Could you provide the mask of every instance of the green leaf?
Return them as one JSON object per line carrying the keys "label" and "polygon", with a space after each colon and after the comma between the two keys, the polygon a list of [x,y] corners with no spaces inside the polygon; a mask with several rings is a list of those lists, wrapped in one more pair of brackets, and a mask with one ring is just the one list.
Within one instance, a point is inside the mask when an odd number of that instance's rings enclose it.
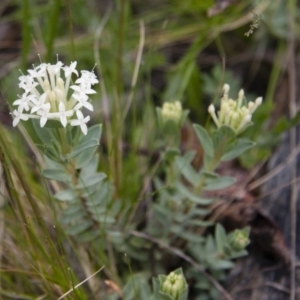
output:
{"label": "green leaf", "polygon": [[203,189],[208,191],[212,190],[216,190],[225,188],[230,186],[235,183],[235,178],[231,177],[220,177],[215,179],[209,180],[207,180],[205,185]]}
{"label": "green leaf", "polygon": [[69,203],[68,207],[65,208],[62,212],[62,213],[64,216],[68,216],[73,214],[79,211],[83,211],[82,206],[80,202],[76,201],[76,202],[71,204]]}
{"label": "green leaf", "polygon": [[43,130],[45,128],[64,128],[60,121],[56,120],[50,120],[48,119],[44,127],[43,126]]}
{"label": "green leaf", "polygon": [[172,161],[176,156],[180,155],[180,152],[178,148],[174,147],[168,147],[165,152],[165,159],[168,160]]}
{"label": "green leaf", "polygon": [[188,222],[188,224],[197,226],[202,227],[206,227],[214,225],[215,224],[211,221],[197,220],[192,220]]}
{"label": "green leaf", "polygon": [[226,269],[230,269],[231,268],[235,265],[234,264],[232,261],[228,260],[215,260],[211,262],[211,267],[216,270]]}
{"label": "green leaf", "polygon": [[45,164],[47,167],[47,169],[54,169],[61,170],[65,171],[65,167],[62,163],[52,159],[48,156],[44,155]]}
{"label": "green leaf", "polygon": [[239,139],[236,145],[234,145],[232,149],[228,151],[222,156],[221,160],[224,161],[229,161],[241,155],[242,153],[251,148],[255,145],[255,143],[247,139]]}
{"label": "green leaf", "polygon": [[67,228],[66,229],[66,233],[70,235],[76,235],[83,232],[89,228],[93,225],[93,222],[90,220],[85,220],[78,223]]}
{"label": "green leaf", "polygon": [[53,169],[44,169],[43,171],[42,169],[42,174],[45,178],[54,180],[66,182],[70,182],[71,180],[71,176],[63,170]]}
{"label": "green leaf", "polygon": [[43,144],[45,145],[36,145],[37,147],[40,151],[42,153],[49,158],[54,161],[58,162],[62,161],[61,160],[60,154],[55,147],[47,145]]}
{"label": "green leaf", "polygon": [[199,208],[194,208],[193,210],[193,214],[199,216],[204,216],[208,215],[211,211],[209,209]]}
{"label": "green leaf", "polygon": [[[99,143],[93,147],[87,148],[87,149],[75,157],[75,164],[77,169],[79,169],[83,167],[90,162],[98,148]],[[95,125],[90,128],[89,128],[88,132],[86,136],[82,136],[79,142],[79,146],[86,143],[90,140],[95,139],[99,141],[101,136],[102,129],[102,125],[97,124],[99,125]]]}
{"label": "green leaf", "polygon": [[200,179],[200,177],[199,175],[191,165],[191,161],[192,161],[195,155],[195,151],[191,151],[187,153],[182,157],[178,156],[175,159],[175,165],[183,176],[189,181],[189,183],[195,186],[197,185]]}
{"label": "green leaf", "polygon": [[36,133],[39,138],[44,144],[48,144],[52,142],[50,141],[53,140],[53,135],[51,134],[51,130],[47,128],[41,128],[40,125],[39,120],[33,119],[32,120],[33,127]]}
{"label": "green leaf", "polygon": [[176,188],[177,186],[178,191],[185,197],[191,201],[197,204],[206,205],[210,204],[215,201],[213,200],[215,199],[208,199],[202,198],[194,194],[186,187],[183,184],[177,183]]}
{"label": "green leaf", "polygon": [[76,187],[80,189],[94,185],[99,183],[106,178],[106,174],[104,173],[95,173],[97,174],[93,174],[86,177],[80,177],[80,182]]}
{"label": "green leaf", "polygon": [[89,217],[83,207],[81,207],[81,210],[75,211],[71,214],[65,215],[61,215],[60,218],[59,217],[61,223],[64,224],[76,223],[80,221],[84,218],[89,218]]}
{"label": "green leaf", "polygon": [[217,249],[218,252],[222,253],[227,244],[227,236],[226,232],[224,228],[221,224],[218,223],[216,226],[215,231],[215,237]]}
{"label": "green leaf", "polygon": [[200,173],[204,175],[206,179],[213,179],[221,177],[217,174],[217,173],[205,171],[202,171],[204,172]]}
{"label": "green leaf", "polygon": [[51,159],[56,160],[54,161],[60,162],[61,160],[60,153],[58,153],[58,151],[52,146],[45,145],[42,147],[38,147],[43,153]]}
{"label": "green leaf", "polygon": [[67,189],[69,190],[64,190],[57,192],[54,196],[57,200],[64,201],[72,201],[76,199],[77,197],[78,199],[78,194],[76,193],[77,192],[71,189]]}
{"label": "green leaf", "polygon": [[189,242],[194,243],[203,242],[204,240],[204,239],[201,235],[187,231],[183,232],[182,234],[178,234],[178,237],[180,237]]}
{"label": "green leaf", "polygon": [[86,232],[85,232],[78,234],[76,238],[81,242],[84,243],[92,241],[99,237],[101,233],[101,230],[99,229],[92,229],[94,230],[89,230]]}
{"label": "green leaf", "polygon": [[101,136],[102,130],[102,126],[101,124],[98,124],[94,125],[88,129],[87,135],[82,135],[79,141],[78,145],[84,144],[90,140],[93,139],[95,139],[99,141]]}
{"label": "green leaf", "polygon": [[210,234],[207,238],[205,246],[205,251],[206,255],[214,254],[216,250],[215,242],[214,241],[212,236]]}
{"label": "green leaf", "polygon": [[[87,164],[85,164],[83,168],[82,168],[80,172],[80,176],[85,177],[89,176],[87,175],[95,174],[97,171],[99,163],[99,154],[97,153],[98,154],[94,154]],[[81,156],[80,154],[78,157]]]}
{"label": "green leaf", "polygon": [[242,251],[235,252],[230,255],[230,259],[234,259],[242,257],[248,255],[248,251],[246,250],[240,250]]}
{"label": "green leaf", "polygon": [[194,124],[194,127],[198,138],[204,151],[208,156],[213,157],[214,155],[214,148],[212,139],[209,135],[205,128],[197,124]]}
{"label": "green leaf", "polygon": [[73,151],[67,155],[67,159],[70,159],[80,154],[84,151],[88,149],[99,145],[99,141],[96,139],[92,139],[85,142],[86,143],[81,143],[73,149]]}
{"label": "green leaf", "polygon": [[93,214],[95,221],[96,219],[99,223],[104,224],[114,224],[116,222],[115,218],[114,218],[110,216],[105,215],[99,216],[101,215],[95,215]]}
{"label": "green leaf", "polygon": [[231,149],[235,141],[236,137],[236,135],[234,131],[231,127],[224,125],[220,127],[217,132],[215,136],[214,134],[214,143],[215,149],[218,149],[218,153],[222,154],[226,152],[229,147]]}

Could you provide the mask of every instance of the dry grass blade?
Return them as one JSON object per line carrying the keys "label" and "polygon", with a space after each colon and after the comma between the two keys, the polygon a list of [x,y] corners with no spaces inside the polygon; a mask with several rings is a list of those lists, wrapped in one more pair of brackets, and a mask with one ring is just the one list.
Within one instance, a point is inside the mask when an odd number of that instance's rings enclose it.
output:
{"label": "dry grass blade", "polygon": [[105,266],[102,266],[100,269],[93,274],[88,277],[84,280],[72,288],[67,292],[57,299],[57,300],[61,300],[62,299],[71,293],[76,289],[79,287],[91,278],[101,271]]}

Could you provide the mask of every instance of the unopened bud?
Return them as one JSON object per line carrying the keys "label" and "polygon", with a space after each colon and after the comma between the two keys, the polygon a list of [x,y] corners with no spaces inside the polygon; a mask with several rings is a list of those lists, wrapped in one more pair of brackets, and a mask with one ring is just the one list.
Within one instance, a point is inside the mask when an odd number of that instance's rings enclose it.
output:
{"label": "unopened bud", "polygon": [[208,111],[213,119],[215,123],[217,126],[218,128],[220,125],[220,124],[215,112],[215,108],[213,104],[211,104],[208,109]]}
{"label": "unopened bud", "polygon": [[228,84],[224,84],[223,89],[224,94],[228,95],[227,94],[229,93],[230,87]]}
{"label": "unopened bud", "polygon": [[175,272],[171,272],[165,279],[165,280],[162,285],[161,289],[161,293],[162,292],[168,295],[174,300],[178,300],[181,294],[186,288],[186,282],[184,276],[181,274],[176,274]]}
{"label": "unopened bud", "polygon": [[241,108],[243,99],[244,97],[244,91],[242,88],[239,92],[238,96],[237,107],[240,108]]}
{"label": "unopened bud", "polygon": [[243,230],[235,230],[234,234],[233,232],[232,240],[230,244],[231,248],[236,251],[240,251],[244,249],[250,242],[248,235],[249,235],[249,231]]}
{"label": "unopened bud", "polygon": [[262,98],[260,97],[255,100],[255,102],[251,102],[243,105],[244,95],[244,90],[242,89],[239,91],[237,100],[229,99],[228,95],[230,88],[228,84],[224,84],[223,89],[224,94],[221,100],[220,110],[218,112],[218,117],[216,116],[215,111],[215,107],[212,105],[209,106],[208,111],[219,129],[223,124],[229,126],[234,130],[236,134],[239,134],[249,126],[251,125],[252,114],[262,102]]}
{"label": "unopened bud", "polygon": [[165,102],[161,110],[161,114],[162,120],[164,123],[170,120],[171,120],[178,124],[180,122],[182,115],[182,107],[180,102],[178,101],[174,101],[176,102]]}

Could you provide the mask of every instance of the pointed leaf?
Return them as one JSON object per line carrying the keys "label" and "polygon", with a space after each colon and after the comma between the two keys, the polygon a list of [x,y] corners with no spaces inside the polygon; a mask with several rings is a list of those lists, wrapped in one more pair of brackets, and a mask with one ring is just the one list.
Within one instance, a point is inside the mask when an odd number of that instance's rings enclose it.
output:
{"label": "pointed leaf", "polygon": [[65,215],[61,215],[60,218],[59,217],[61,223],[64,224],[76,223],[80,221],[84,218],[86,218],[88,217],[86,212],[82,207],[81,210],[77,211],[76,210],[73,214]]}
{"label": "pointed leaf", "polygon": [[76,238],[81,242],[84,243],[93,241],[97,238],[99,237],[102,232],[101,230],[97,229],[92,229],[94,230],[89,230],[89,231],[78,234]]}
{"label": "pointed leaf", "polygon": [[64,190],[57,192],[54,196],[57,200],[64,201],[72,201],[79,197],[78,196],[77,192],[71,189],[67,189],[69,190]]}
{"label": "pointed leaf", "polygon": [[51,169],[44,169],[43,171],[42,169],[42,174],[45,178],[54,180],[66,182],[70,182],[71,178],[71,176],[63,170]]}
{"label": "pointed leaf", "polygon": [[178,169],[183,176],[194,186],[196,186],[200,179],[200,177],[199,175],[191,165],[191,161],[192,161],[195,155],[195,153],[196,152],[192,151],[187,153],[182,157],[179,157],[179,156],[175,158],[175,164]]}
{"label": "pointed leaf", "polygon": [[67,155],[67,159],[70,159],[80,154],[84,151],[88,149],[99,145],[99,141],[96,139],[92,139],[82,143],[81,143],[73,149],[73,151]]}
{"label": "pointed leaf", "polygon": [[104,173],[97,173],[86,177],[80,178],[80,182],[76,187],[81,189],[82,188],[88,187],[96,184],[100,182],[106,178],[106,174]]}
{"label": "pointed leaf", "polygon": [[[97,153],[98,154],[94,154],[87,164],[86,163],[82,169],[81,168],[80,174],[81,176],[86,177],[89,175],[94,174],[96,173],[98,168],[99,162],[99,154]],[[76,167],[77,165],[77,158],[82,155],[79,155],[76,159]]]}
{"label": "pointed leaf", "polygon": [[227,244],[227,237],[226,232],[224,228],[221,224],[218,223],[216,226],[215,231],[215,237],[217,249],[218,252],[222,253],[224,249]]}
{"label": "pointed leaf", "polygon": [[76,156],[75,157],[75,164],[77,169],[79,169],[85,166],[91,160],[98,148],[102,130],[102,125],[98,124],[89,128],[87,135],[83,135],[80,140],[78,146],[85,144],[90,141],[90,140],[95,139],[99,142],[98,143],[92,147],[88,148]]}
{"label": "pointed leaf", "polygon": [[208,156],[213,157],[214,155],[214,148],[212,139],[209,135],[205,128],[197,124],[194,124],[194,127],[198,138],[204,151]]}
{"label": "pointed leaf", "polygon": [[225,188],[230,186],[235,183],[235,178],[231,177],[220,177],[215,179],[209,180],[206,181],[206,184],[203,189],[206,190],[210,191],[211,190],[216,190]]}
{"label": "pointed leaf", "polygon": [[186,187],[182,184],[178,183],[177,186],[178,191],[184,196],[191,201],[197,204],[207,205],[212,203],[215,200],[213,199],[205,199],[198,196],[194,194]]}
{"label": "pointed leaf", "polygon": [[214,260],[212,264],[211,265],[212,268],[216,270],[227,269],[233,268],[234,264],[232,261],[228,260]]}
{"label": "pointed leaf", "polygon": [[67,228],[66,227],[66,232],[70,235],[76,235],[83,232],[93,225],[93,222],[90,220],[85,220],[78,223]]}
{"label": "pointed leaf", "polygon": [[239,139],[236,145],[234,145],[234,147],[223,155],[221,159],[223,161],[228,161],[233,159],[241,155],[242,153],[251,148],[255,145],[255,143],[249,140],[245,139]]}

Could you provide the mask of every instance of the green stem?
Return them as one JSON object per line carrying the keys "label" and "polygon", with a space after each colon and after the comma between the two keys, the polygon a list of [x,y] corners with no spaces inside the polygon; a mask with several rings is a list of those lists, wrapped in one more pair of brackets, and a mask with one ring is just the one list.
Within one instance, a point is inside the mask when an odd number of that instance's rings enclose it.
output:
{"label": "green stem", "polygon": [[58,135],[59,137],[62,150],[62,155],[65,155],[69,153],[70,151],[70,147],[67,142],[67,140],[66,129],[64,128],[59,128],[58,131]]}
{"label": "green stem", "polygon": [[122,130],[123,125],[121,119],[121,101],[123,89],[122,81],[123,65],[123,45],[124,37],[125,15],[125,0],[121,0],[120,3],[119,26],[118,39],[118,51],[116,71],[116,90],[117,92],[115,96],[114,107],[114,123],[113,121],[115,134],[113,154],[114,164],[114,169],[115,191],[115,196],[117,199],[120,191],[122,171]]}

